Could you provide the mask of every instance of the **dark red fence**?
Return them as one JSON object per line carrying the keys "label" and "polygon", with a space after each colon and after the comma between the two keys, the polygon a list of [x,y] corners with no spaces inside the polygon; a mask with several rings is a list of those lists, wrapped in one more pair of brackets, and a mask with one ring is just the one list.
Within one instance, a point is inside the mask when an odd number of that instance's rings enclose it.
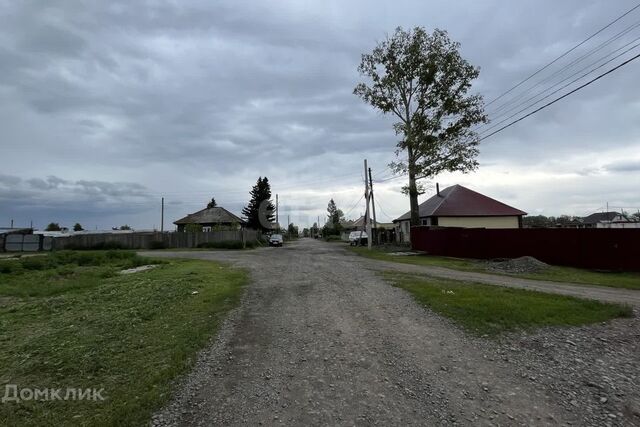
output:
{"label": "dark red fence", "polygon": [[640,229],[479,229],[411,227],[411,242],[413,249],[424,251],[433,255],[481,259],[504,258],[513,258],[523,256],[531,256],[550,264],[596,269],[640,271]]}

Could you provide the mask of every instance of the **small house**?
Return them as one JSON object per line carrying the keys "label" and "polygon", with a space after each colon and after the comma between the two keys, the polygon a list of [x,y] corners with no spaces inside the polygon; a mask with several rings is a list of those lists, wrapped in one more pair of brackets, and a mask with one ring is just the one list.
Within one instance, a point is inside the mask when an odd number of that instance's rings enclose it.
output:
{"label": "small house", "polygon": [[640,223],[631,220],[623,214],[618,212],[602,212],[598,213],[594,213],[586,217],[581,220],[580,228],[640,228]]}
{"label": "small house", "polygon": [[[440,191],[438,185],[436,194],[419,205],[420,224],[426,226],[476,228],[522,228],[522,217],[527,213],[460,185],[454,185]],[[396,235],[399,242],[410,242],[410,211],[393,221],[396,226]]]}
{"label": "small house", "polygon": [[241,229],[245,224],[244,220],[224,208],[215,206],[217,207],[206,208],[194,213],[188,215],[174,222],[177,227],[177,232],[184,232],[187,224],[196,224],[201,226],[203,231],[211,231],[216,228],[237,229]]}

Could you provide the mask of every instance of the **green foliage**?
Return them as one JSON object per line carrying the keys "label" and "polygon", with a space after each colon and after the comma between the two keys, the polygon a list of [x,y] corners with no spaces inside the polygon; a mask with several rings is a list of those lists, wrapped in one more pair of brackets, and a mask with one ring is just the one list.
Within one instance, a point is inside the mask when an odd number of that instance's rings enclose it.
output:
{"label": "green foliage", "polygon": [[251,198],[247,206],[242,210],[242,214],[247,218],[247,224],[249,228],[264,231],[270,230],[269,225],[275,220],[275,207],[271,201],[271,188],[267,177],[259,177],[256,183],[250,192]]}
{"label": "green foliage", "polygon": [[207,207],[207,209],[209,209],[213,208],[217,206],[217,204],[215,200],[216,199],[212,197],[210,202],[208,202]]}
{"label": "green foliage", "polygon": [[120,226],[119,229],[120,230],[132,230],[132,228],[130,226],[125,224],[125,225]]}
{"label": "green foliage", "polygon": [[339,236],[343,228],[340,222],[344,220],[344,215],[342,211],[338,209],[334,200],[330,198],[327,208],[328,213],[327,220],[323,228],[323,234],[326,236],[330,235],[334,236],[338,235]]}
{"label": "green foliage", "polygon": [[[77,251],[66,250],[52,252],[45,255],[23,257],[18,260],[0,261],[0,272],[3,276],[3,281],[0,287],[0,295],[29,296],[35,296],[52,295],[72,289],[89,287],[98,278],[116,274],[119,270],[152,263],[157,264],[166,262],[141,257],[132,251],[111,250],[107,251]],[[62,280],[70,277],[74,279],[68,281]]]}
{"label": "green foliage", "polygon": [[387,272],[383,276],[394,285],[409,291],[418,302],[447,317],[451,318],[466,329],[474,333],[495,335],[502,332],[537,327],[591,324],[619,317],[632,317],[633,313],[631,307],[617,304],[611,304],[565,296],[497,286],[463,282]]}
{"label": "green foliage", "polygon": [[[22,275],[0,279],[0,326],[0,378],[27,387],[59,387],[104,388],[105,402],[59,400],[55,402],[24,401],[19,404],[0,404],[0,425],[145,425],[150,423],[150,416],[171,397],[171,387],[175,380],[190,369],[196,354],[215,334],[225,314],[239,303],[248,276],[242,271],[234,270],[216,262],[175,260],[149,271],[127,275],[116,274],[119,268],[111,264],[89,267],[80,267],[70,264],[43,271],[25,271]],[[109,255],[102,252],[105,261],[121,263],[136,255],[131,252],[116,252]],[[63,254],[62,259],[73,259],[77,254]]]}
{"label": "green foliage", "polygon": [[121,249],[123,250],[128,248],[123,244],[118,242],[112,241],[104,241],[95,244],[89,247],[81,245],[77,245],[71,244],[66,246],[66,249],[71,250],[108,250]]}
{"label": "green foliage", "polygon": [[289,237],[298,237],[299,233],[299,228],[292,223],[288,225],[288,229],[287,230]]}
{"label": "green foliage", "polygon": [[446,32],[436,28],[431,35],[422,27],[407,31],[397,28],[394,34],[378,44],[371,53],[363,55],[358,71],[370,80],[369,84],[359,83],[353,92],[367,103],[387,114],[392,114],[398,121],[393,125],[396,134],[401,136],[396,153],[407,151],[407,162],[400,161],[391,165],[394,171],[409,173],[409,186],[408,191],[411,201],[412,223],[418,225],[417,199],[419,192],[417,180],[432,177],[442,172],[471,171],[478,167],[477,161],[479,138],[472,128],[487,121],[481,95],[469,95],[472,81],[478,77],[479,71],[460,56],[460,44],[450,40]]}
{"label": "green foliage", "polygon": [[45,231],[61,231],[61,228],[59,224],[57,223],[52,223],[54,222],[50,223],[49,223],[45,229]]}
{"label": "green foliage", "polygon": [[84,230],[80,223],[75,223],[73,227],[73,231],[82,231]]}
{"label": "green foliage", "polygon": [[202,225],[193,223],[189,224],[186,224],[184,228],[185,231],[188,232],[202,232],[203,228]]}
{"label": "green foliage", "polygon": [[534,216],[523,216],[523,226],[529,228],[545,228],[566,227],[575,222],[581,219],[578,217],[567,215],[562,215],[558,217],[551,216],[547,217],[543,215],[538,215]]}

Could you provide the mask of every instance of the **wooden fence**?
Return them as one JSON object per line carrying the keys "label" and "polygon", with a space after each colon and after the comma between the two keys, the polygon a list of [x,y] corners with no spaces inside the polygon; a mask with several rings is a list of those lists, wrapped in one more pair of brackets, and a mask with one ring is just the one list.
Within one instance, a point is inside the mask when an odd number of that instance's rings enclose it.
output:
{"label": "wooden fence", "polygon": [[424,251],[433,255],[481,259],[512,258],[523,256],[532,256],[542,261],[552,264],[595,269],[640,271],[640,229],[479,229],[411,227],[411,243],[413,249]]}
{"label": "wooden fence", "polygon": [[98,234],[79,234],[66,237],[55,237],[51,245],[52,249],[88,249],[106,247],[117,247],[129,249],[177,248],[194,248],[203,243],[210,243],[226,241],[253,242],[261,239],[261,232],[254,230],[226,230],[222,231],[200,232],[147,232],[114,234],[110,233]]}

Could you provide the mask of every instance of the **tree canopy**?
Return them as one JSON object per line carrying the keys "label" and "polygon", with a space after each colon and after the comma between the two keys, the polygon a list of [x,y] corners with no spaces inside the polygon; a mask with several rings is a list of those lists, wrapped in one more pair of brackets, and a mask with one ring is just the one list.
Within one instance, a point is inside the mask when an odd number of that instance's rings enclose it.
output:
{"label": "tree canopy", "polygon": [[215,200],[216,199],[212,197],[210,202],[208,202],[207,207],[207,209],[209,209],[213,208],[217,206],[217,204]]}
{"label": "tree canopy", "polygon": [[429,34],[424,28],[418,27],[408,31],[398,27],[393,35],[378,44],[371,53],[363,55],[358,69],[361,74],[369,79],[369,83],[359,83],[354,90],[354,94],[385,114],[391,114],[399,120],[393,125],[396,134],[401,137],[397,145],[396,155],[406,152],[406,158],[390,164],[395,173],[408,173],[409,183],[404,189],[410,198],[412,225],[419,225],[418,199],[422,186],[418,180],[433,177],[444,171],[459,171],[466,172],[476,169],[479,139],[477,133],[472,130],[473,126],[487,121],[481,96],[469,94],[472,81],[478,77],[480,71],[462,58],[459,52],[460,44],[450,40],[446,32],[438,29]]}
{"label": "tree canopy", "polygon": [[49,223],[45,229],[45,231],[61,231],[61,228],[59,224],[57,223],[51,222],[53,223]]}
{"label": "tree canopy", "polygon": [[271,228],[275,217],[274,213],[275,208],[271,200],[271,191],[269,182],[267,177],[259,177],[256,183],[250,192],[251,197],[247,206],[242,210],[242,214],[246,217],[248,227],[258,230],[266,231]]}
{"label": "tree canopy", "polygon": [[342,228],[341,221],[344,220],[344,215],[342,211],[338,209],[336,204],[333,198],[329,202],[327,208],[327,221],[324,227],[325,230],[328,235],[333,235],[340,234]]}
{"label": "tree canopy", "polygon": [[84,230],[80,223],[75,223],[73,227],[73,231],[82,231]]}

